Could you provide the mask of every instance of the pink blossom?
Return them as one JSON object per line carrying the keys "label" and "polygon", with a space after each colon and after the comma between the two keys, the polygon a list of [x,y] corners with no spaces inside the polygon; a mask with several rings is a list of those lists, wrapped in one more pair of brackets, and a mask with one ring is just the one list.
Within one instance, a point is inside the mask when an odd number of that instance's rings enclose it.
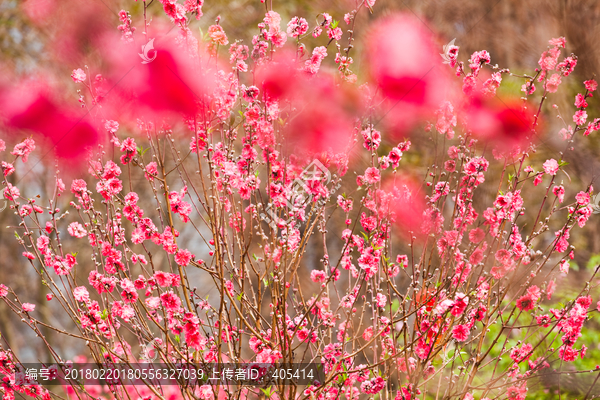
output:
{"label": "pink blossom", "polygon": [[121,297],[125,303],[135,303],[139,297],[134,284],[127,277],[121,280],[120,286],[123,290],[121,293]]}
{"label": "pink blossom", "polygon": [[598,86],[597,82],[593,79],[589,80],[584,81],[584,85],[587,91],[592,92],[596,90]]}
{"label": "pink blossom", "polygon": [[401,266],[405,268],[408,266],[408,256],[406,255],[398,255],[396,259],[396,262]]}
{"label": "pink blossom", "polygon": [[0,298],[2,298],[6,297],[8,293],[8,289],[4,284],[0,284]]}
{"label": "pink blossom", "polygon": [[223,29],[220,25],[211,25],[208,29],[208,34],[211,40],[216,43],[223,46],[228,44],[229,43],[226,35]]}
{"label": "pink blossom", "polygon": [[584,110],[577,110],[573,116],[573,121],[578,125],[584,125],[587,119],[587,112]]}
{"label": "pink blossom", "polygon": [[187,266],[191,261],[194,257],[194,256],[189,250],[185,249],[181,249],[176,253],[175,258],[175,260],[177,264],[183,266]]}
{"label": "pink blossom", "polygon": [[30,303],[23,303],[22,306],[23,311],[26,312],[30,312],[34,311],[35,307],[35,305]]}
{"label": "pink blossom", "polygon": [[338,27],[334,29],[329,29],[327,33],[328,33],[328,37],[331,39],[334,39],[338,41],[341,40],[343,31]]}
{"label": "pink blossom", "polygon": [[577,108],[584,108],[588,107],[588,104],[583,94],[579,93],[576,96],[575,103],[574,103]]}
{"label": "pink blossom", "polygon": [[212,386],[207,384],[208,385],[203,385],[198,388],[197,389],[197,396],[201,399],[206,400],[210,400],[214,398]]}
{"label": "pink blossom", "polygon": [[562,260],[559,265],[559,269],[561,273],[568,274],[570,265],[568,261],[566,260]]}
{"label": "pink blossom", "polygon": [[367,328],[364,331],[362,336],[365,341],[369,341],[372,338],[373,334],[373,327],[371,326]]}
{"label": "pink blossom", "polygon": [[337,202],[340,207],[347,213],[351,211],[353,206],[353,202],[352,199],[347,199],[340,195],[338,195]]}
{"label": "pink blossom", "polygon": [[452,334],[453,338],[459,342],[463,342],[464,341],[468,338],[469,334],[469,328],[465,325],[460,324],[455,326],[452,329]]}
{"label": "pink blossom", "polygon": [[381,293],[378,293],[376,297],[376,302],[377,306],[382,308],[386,306],[387,300],[387,296]]}
{"label": "pink blossom", "polygon": [[440,109],[436,113],[438,117],[436,125],[436,128],[440,134],[445,134],[448,139],[452,139],[454,135],[453,127],[456,127],[457,122],[457,118],[454,112],[454,108],[452,104],[448,101],[444,101]]}
{"label": "pink blossom", "polygon": [[560,204],[561,203],[565,200],[564,199],[565,191],[563,186],[554,186],[552,190],[553,194],[558,198]]}
{"label": "pink blossom", "polygon": [[565,37],[560,37],[558,38],[553,38],[549,40],[549,45],[558,47],[565,48],[566,44],[566,40]]}
{"label": "pink blossom", "polygon": [[546,85],[546,90],[550,93],[555,93],[558,89],[558,87],[561,83],[561,76],[558,74],[554,74],[547,80]]}
{"label": "pink blossom", "polygon": [[565,59],[556,66],[556,70],[561,72],[563,76],[567,76],[571,74],[577,64],[577,58],[570,57],[566,57]]}
{"label": "pink blossom", "polygon": [[543,73],[538,80],[542,80],[548,70],[552,70],[556,67],[557,61],[560,54],[560,49],[556,47],[547,51],[543,52],[538,62],[543,71]]}
{"label": "pink blossom", "polygon": [[326,281],[327,280],[327,276],[325,272],[321,270],[312,270],[310,276],[311,280],[316,283],[322,283]]}
{"label": "pink blossom", "polygon": [[526,294],[518,299],[516,303],[517,308],[518,308],[523,311],[529,311],[535,308],[535,302],[533,298],[532,298],[530,294]]}
{"label": "pink blossom", "polygon": [[68,231],[70,235],[78,238],[82,238],[86,236],[87,232],[83,226],[78,222],[74,222],[68,225]]}
{"label": "pink blossom", "polygon": [[71,77],[75,83],[81,83],[85,81],[86,79],[86,75],[84,71],[80,68],[73,70]]}
{"label": "pink blossom", "polygon": [[159,308],[161,303],[161,299],[158,297],[149,297],[145,299],[145,301],[146,305],[151,309],[157,309]]}
{"label": "pink blossom", "polygon": [[577,204],[581,206],[585,206],[589,204],[590,202],[590,196],[588,193],[581,191],[576,195]]}
{"label": "pink blossom", "polygon": [[81,302],[86,303],[90,301],[89,293],[86,287],[82,286],[78,286],[80,287],[76,287],[73,291],[73,296],[75,300]]}
{"label": "pink blossom", "polygon": [[28,155],[36,148],[34,140],[30,138],[29,138],[27,139],[26,139],[22,142],[16,145],[11,153],[13,155],[17,156],[21,156],[23,162],[27,162],[28,158]]}
{"label": "pink blossom", "polygon": [[104,126],[108,133],[113,134],[115,134],[117,131],[119,127],[119,123],[117,121],[111,120],[106,120],[105,124]]}
{"label": "pink blossom", "polygon": [[457,293],[457,294],[454,301],[452,306],[451,313],[452,315],[457,316],[463,313],[467,306],[469,301],[468,297],[463,293]]}
{"label": "pink blossom", "polygon": [[234,297],[234,285],[232,281],[230,280],[226,280],[224,285],[227,290],[227,291],[231,297]]}
{"label": "pink blossom", "polygon": [[380,392],[380,391],[384,389],[386,383],[382,377],[378,376],[368,381],[363,382],[361,385],[361,389],[363,393],[370,394],[376,394]]}
{"label": "pink blossom", "polygon": [[557,172],[559,168],[559,166],[558,162],[554,159],[548,159],[543,165],[544,170],[546,174],[552,175],[556,175]]}
{"label": "pink blossom", "polygon": [[156,271],[154,275],[154,279],[155,279],[157,284],[161,287],[167,287],[171,285],[172,283],[172,274],[161,271]]}
{"label": "pink blossom", "polygon": [[530,95],[532,94],[536,91],[536,87],[534,83],[530,81],[521,86],[521,91],[527,93],[525,94]]}
{"label": "pink blossom", "polygon": [[474,228],[476,229],[472,229],[469,233],[469,240],[474,243],[480,243],[485,237],[485,232],[480,228]]}
{"label": "pink blossom", "polygon": [[456,169],[456,164],[454,160],[447,160],[446,162],[445,160],[444,166],[445,170],[449,172],[454,172]]}
{"label": "pink blossom", "polygon": [[313,74],[317,73],[320,67],[323,60],[327,55],[327,49],[323,46],[319,46],[314,49],[311,58],[305,62],[305,70]]}
{"label": "pink blossom", "polygon": [[474,76],[477,76],[482,65],[490,63],[491,59],[490,54],[485,49],[481,51],[477,51],[472,54],[469,60],[469,66],[473,72]]}
{"label": "pink blossom", "polygon": [[365,172],[365,180],[370,184],[374,184],[380,181],[380,172],[377,168],[371,167],[369,167]]}
{"label": "pink blossom", "polygon": [[11,164],[4,161],[2,161],[1,165],[2,171],[3,169],[3,174],[5,177],[12,174],[15,170],[14,166]]}
{"label": "pink blossom", "polygon": [[174,312],[178,311],[181,305],[181,299],[171,291],[170,291],[163,293],[160,297],[162,305],[169,311],[173,311]]}
{"label": "pink blossom", "polygon": [[146,165],[146,169],[145,176],[147,180],[152,181],[154,180],[154,176],[158,176],[157,163],[155,162],[151,162]]}
{"label": "pink blossom", "polygon": [[454,159],[455,159],[459,156],[460,152],[460,150],[455,146],[450,146],[447,152],[449,158]]}
{"label": "pink blossom", "polygon": [[287,34],[292,37],[296,38],[305,34],[308,30],[308,25],[307,21],[303,18],[293,17],[290,21],[287,26]]}

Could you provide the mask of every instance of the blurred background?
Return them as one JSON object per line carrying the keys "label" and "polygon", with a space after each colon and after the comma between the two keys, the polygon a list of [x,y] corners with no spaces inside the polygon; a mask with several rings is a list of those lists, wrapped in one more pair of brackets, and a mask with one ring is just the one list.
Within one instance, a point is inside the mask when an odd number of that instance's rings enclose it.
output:
{"label": "blurred background", "polygon": [[[525,73],[533,75],[541,53],[547,49],[549,38],[566,36],[566,54],[574,53],[579,59],[573,74],[564,79],[560,90],[548,98],[543,107],[544,130],[534,158],[542,163],[547,158],[560,159],[566,145],[557,133],[564,125],[551,105],[556,104],[560,115],[569,123],[575,108],[573,104],[575,94],[583,90],[583,81],[594,77],[600,70],[600,2],[596,0],[376,0],[373,14],[360,12],[356,24],[356,55],[361,53],[361,35],[368,31],[370,22],[398,11],[413,14],[438,35],[440,48],[453,39],[460,48],[458,61],[466,61],[474,51],[489,50],[492,62],[517,74]],[[64,101],[78,102],[77,88],[70,78],[71,71],[87,64],[93,72],[95,62],[100,63],[93,49],[94,37],[106,30],[116,31],[119,21],[118,12],[123,9],[131,13],[136,37],[143,31],[143,1],[87,0],[0,0],[0,84],[11,79],[43,76],[67,88]],[[206,0],[200,20],[190,18],[189,28],[199,37],[218,17],[231,43],[238,38],[250,47],[252,37],[269,6],[282,15],[282,28],[295,15],[306,18],[312,29],[320,12],[327,12],[338,21],[356,5],[354,1],[268,1],[266,5],[257,0],[213,1]],[[9,209],[0,213],[0,282],[30,296],[22,300],[36,302],[44,318],[61,321],[61,313],[48,307],[42,284],[23,260],[20,247],[16,245],[13,229],[6,229],[19,223]],[[586,281],[600,260],[600,216],[593,215],[584,230],[572,230],[570,242],[576,249],[571,271],[559,285],[560,291],[552,301],[556,302],[573,295],[572,291]],[[593,134],[562,157],[569,164],[564,168],[568,175],[562,175],[557,179],[578,191],[592,183],[600,190],[600,143],[597,135]],[[43,347],[30,346],[30,333],[0,302],[0,329],[4,339],[11,343],[23,357],[32,359],[45,358]],[[48,182],[54,182],[52,163],[42,159],[23,179],[45,199],[52,195]],[[593,319],[587,323],[583,341],[590,348],[591,356],[575,363],[576,368],[592,368],[600,357],[600,328],[597,313],[593,313]],[[519,97],[522,79],[505,77],[498,97]],[[585,379],[573,375],[563,380],[560,388],[566,393],[579,393],[586,385]],[[154,0],[148,3],[147,18],[153,22],[165,19],[161,3]],[[496,187],[483,187],[478,199],[478,212],[495,196]],[[589,100],[588,120],[600,117],[598,95]],[[422,161],[415,151],[405,157],[404,163],[412,164],[416,169],[422,168]],[[542,383],[542,392],[552,399],[554,389],[552,379]],[[411,139],[417,150],[426,148],[428,141],[412,134]],[[314,243],[314,259],[307,258],[307,263],[318,263],[320,244]],[[306,42],[309,49],[324,43],[322,38],[316,39],[308,38]],[[362,59],[357,55],[352,69],[360,76]],[[323,64],[335,69],[332,52]],[[201,258],[207,249],[190,246]],[[21,171],[17,170],[12,179],[19,180]],[[538,195],[542,197],[546,189],[540,186]],[[540,90],[532,97],[539,101]]]}

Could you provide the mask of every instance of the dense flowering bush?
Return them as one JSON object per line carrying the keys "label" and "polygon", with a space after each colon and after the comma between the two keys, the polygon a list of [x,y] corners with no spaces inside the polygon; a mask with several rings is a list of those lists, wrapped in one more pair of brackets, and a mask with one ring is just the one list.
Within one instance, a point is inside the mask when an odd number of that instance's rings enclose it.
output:
{"label": "dense flowering bush", "polygon": [[[578,342],[584,323],[596,305],[592,300],[593,280],[582,285],[580,293],[558,309],[547,309],[542,302],[556,291],[556,276],[567,273],[575,252],[568,242],[572,229],[584,227],[592,212],[593,187],[564,187],[558,177],[564,164],[562,155],[542,161],[534,156],[540,138],[542,105],[576,66],[576,56],[564,54],[565,38],[551,39],[533,75],[516,76],[494,65],[484,49],[459,62],[459,47],[451,45],[440,59],[436,40],[420,21],[403,14],[380,19],[363,34],[364,71],[353,71],[356,14],[375,10],[375,0],[365,0],[338,21],[324,12],[315,25],[296,15],[286,24],[275,10],[268,10],[250,45],[231,40],[218,21],[199,39],[187,27],[188,19],[202,16],[203,1],[163,0],[164,11],[175,27],[171,33],[161,25],[152,32],[144,19],[145,38],[156,37],[140,50],[133,18],[122,10],[117,41],[109,33],[96,42],[104,63],[85,69],[75,66],[70,78],[81,87],[79,102],[87,112],[85,118],[57,100],[55,89],[38,81],[4,86],[1,97],[6,142],[15,142],[12,152],[1,139],[4,197],[20,221],[16,234],[24,260],[43,279],[48,301],[70,317],[71,326],[61,327],[44,322],[24,294],[0,284],[0,298],[41,338],[54,359],[46,361],[139,362],[150,344],[161,362],[221,363],[250,361],[286,364],[316,362],[323,366],[324,378],[303,386],[241,387],[205,384],[188,387],[70,385],[64,388],[70,396],[129,398],[285,398],[352,399],[375,396],[406,400],[428,395],[446,399],[525,399],[530,379],[586,355],[586,347]],[[56,172],[51,199],[35,199],[35,188],[19,185],[12,174],[31,163],[30,155],[49,146],[56,151]],[[577,111],[560,132],[566,151],[600,128],[600,120],[588,121],[587,102],[598,87],[591,79],[574,100]],[[0,343],[0,377],[5,400],[20,394],[50,399],[49,390],[30,382],[17,382],[12,367],[20,363],[6,343]],[[47,328],[88,352],[75,357],[57,353],[41,329]],[[522,99],[503,99],[496,94],[505,78],[522,81]],[[509,332],[522,329],[525,339],[513,347]],[[197,287],[217,289],[208,300]],[[311,38],[321,43],[311,51],[304,42]],[[480,193],[482,187],[489,187],[493,198]],[[27,138],[19,141],[14,133],[27,132]],[[420,156],[417,164],[402,158]]]}

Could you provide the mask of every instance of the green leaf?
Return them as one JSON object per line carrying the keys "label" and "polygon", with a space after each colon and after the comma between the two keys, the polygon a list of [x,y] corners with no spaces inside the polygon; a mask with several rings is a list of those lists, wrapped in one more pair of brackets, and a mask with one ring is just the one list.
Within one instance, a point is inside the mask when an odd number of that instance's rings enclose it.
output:
{"label": "green leaf", "polygon": [[595,254],[591,256],[587,264],[586,263],[586,268],[591,269],[595,268],[596,266],[600,264],[600,254]]}
{"label": "green leaf", "polygon": [[392,301],[391,305],[391,309],[392,313],[396,313],[398,310],[400,306],[400,303],[398,299],[396,298]]}
{"label": "green leaf", "polygon": [[581,270],[580,269],[578,265],[578,264],[573,261],[569,261],[570,267],[570,269],[577,271]]}
{"label": "green leaf", "polygon": [[180,339],[179,335],[175,335],[175,337],[174,337],[176,342],[179,343],[180,343]]}
{"label": "green leaf", "polygon": [[141,146],[137,148],[137,152],[140,157],[144,155],[149,149],[150,148],[146,149],[145,149]]}
{"label": "green leaf", "polygon": [[267,286],[268,288],[268,280],[265,278],[263,278],[263,282],[266,288]]}
{"label": "green leaf", "polygon": [[335,20],[334,19],[330,25],[332,30],[333,29],[334,29],[338,27],[339,23],[339,21]]}

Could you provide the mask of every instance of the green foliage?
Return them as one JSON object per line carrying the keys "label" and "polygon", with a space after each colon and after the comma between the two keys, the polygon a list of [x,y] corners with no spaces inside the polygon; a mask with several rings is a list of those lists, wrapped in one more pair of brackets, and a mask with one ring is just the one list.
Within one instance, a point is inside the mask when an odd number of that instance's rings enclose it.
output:
{"label": "green foliage", "polygon": [[592,269],[596,268],[596,266],[600,265],[600,254],[595,254],[591,256],[586,266],[587,269]]}

